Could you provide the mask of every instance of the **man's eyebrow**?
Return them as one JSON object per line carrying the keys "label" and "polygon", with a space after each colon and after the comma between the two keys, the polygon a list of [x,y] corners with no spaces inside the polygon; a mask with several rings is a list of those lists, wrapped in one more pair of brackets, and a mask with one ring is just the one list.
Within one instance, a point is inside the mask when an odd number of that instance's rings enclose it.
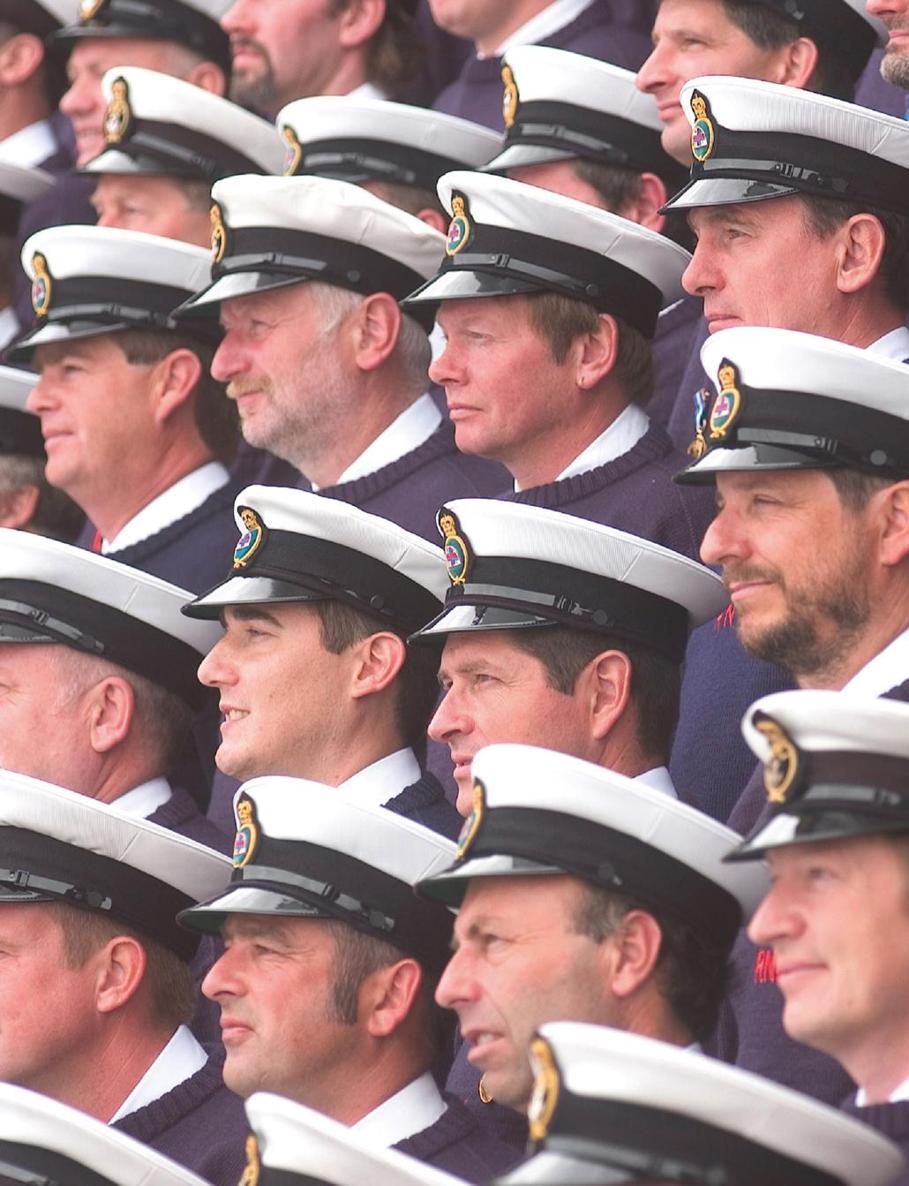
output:
{"label": "man's eyebrow", "polygon": [[244,621],[265,621],[278,628],[283,628],[280,620],[262,605],[236,605],[230,607],[232,617],[237,620]]}

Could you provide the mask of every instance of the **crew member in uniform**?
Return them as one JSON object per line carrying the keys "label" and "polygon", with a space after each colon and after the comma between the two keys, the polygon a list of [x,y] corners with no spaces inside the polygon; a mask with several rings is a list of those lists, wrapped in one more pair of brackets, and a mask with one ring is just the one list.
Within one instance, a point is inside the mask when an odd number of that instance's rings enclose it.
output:
{"label": "crew member in uniform", "polygon": [[[705,537],[701,558],[720,567],[736,610],[736,630],[747,652],[784,665],[800,688],[846,690],[869,698],[887,695],[905,698],[909,664],[909,531],[904,513],[909,497],[909,370],[901,363],[827,339],[781,330],[742,328],[715,334],[703,348],[704,369],[716,375],[716,387],[698,431],[695,460],[679,480],[716,484],[719,511]],[[835,1104],[847,1094],[851,1084],[834,1061],[786,1038],[780,1019],[781,1002],[768,952],[752,946],[743,932],[736,944],[730,992],[715,1046],[721,1057]],[[747,785],[728,822],[741,834],[750,831],[766,804],[761,770]]]}
{"label": "crew member in uniform", "polygon": [[211,370],[238,405],[244,439],[296,465],[309,487],[435,540],[435,511],[445,498],[496,493],[506,479],[500,468],[458,453],[451,428],[427,391],[432,315],[423,309],[400,310],[398,302],[433,273],[445,251],[442,234],[351,183],[314,177],[282,178],[238,177],[218,182],[213,189],[215,227],[213,281],[179,311],[186,321],[220,319],[225,333]]}
{"label": "crew member in uniform", "polygon": [[[405,638],[441,610],[446,578],[441,550],[388,521],[306,491],[251,486],[238,495],[235,514],[240,536],[233,551],[233,566],[226,580],[184,609],[190,616],[224,620],[225,633],[198,668],[200,681],[219,690],[223,722],[216,760],[221,771],[235,780],[270,774],[290,775],[337,786],[340,794],[395,811],[451,837],[457,834],[461,822],[436,779],[420,771],[426,728],[436,698],[438,657],[431,651],[407,649]],[[214,807],[217,819],[226,813],[236,783],[216,782]]]}
{"label": "crew member in uniform", "polygon": [[407,819],[309,780],[265,776],[246,783],[237,791],[234,871],[228,888],[180,916],[185,925],[224,936],[227,948],[208,974],[202,990],[220,1005],[227,1086],[245,1098],[265,1087],[353,1127],[368,1144],[398,1150],[472,1182],[485,1182],[515,1162],[512,1149],[484,1130],[466,1108],[440,1094],[431,1070],[444,1051],[450,1028],[432,999],[434,986],[448,955],[453,917],[445,907],[415,897],[414,883],[453,860],[454,843]]}
{"label": "crew member in uniform", "polygon": [[627,531],[695,557],[711,510],[705,500],[682,497],[670,478],[680,460],[663,431],[649,421],[644,408],[653,391],[652,341],[660,310],[681,297],[680,278],[690,258],[687,252],[661,235],[585,203],[498,176],[456,171],[440,180],[439,193],[452,216],[445,258],[436,274],[406,299],[405,309],[435,309],[448,345],[430,369],[430,378],[444,387],[459,450],[503,463],[513,480],[515,501],[564,511]]}
{"label": "crew member in uniform", "polygon": [[223,558],[234,538],[231,509],[236,490],[225,464],[233,454],[236,440],[236,413],[207,371],[217,342],[206,326],[176,327],[170,311],[209,277],[209,257],[201,248],[142,233],[99,227],[59,227],[36,234],[23,249],[23,263],[32,279],[37,328],[14,345],[13,360],[31,362],[42,375],[27,404],[40,416],[48,454],[46,476],[52,484],[68,492],[90,520],[80,543],[197,593],[223,577]]}
{"label": "crew member in uniform", "polygon": [[176,914],[219,891],[230,877],[230,859],[193,841],[61,787],[9,772],[0,774],[0,863],[5,870],[0,891],[0,943],[7,954],[0,972],[6,1014],[0,1040],[0,1079],[74,1106],[171,1157],[217,1186],[233,1186],[242,1167],[244,1132],[241,1102],[223,1086],[223,1053],[202,1048],[186,1026],[196,1002],[190,967],[199,940],[176,923]]}

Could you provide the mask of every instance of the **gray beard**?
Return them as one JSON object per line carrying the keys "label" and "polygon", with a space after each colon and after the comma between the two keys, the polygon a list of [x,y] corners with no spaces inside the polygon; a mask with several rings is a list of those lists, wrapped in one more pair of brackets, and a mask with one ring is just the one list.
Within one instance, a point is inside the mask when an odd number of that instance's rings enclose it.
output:
{"label": "gray beard", "polygon": [[880,66],[880,71],[884,80],[904,90],[909,92],[909,56],[894,52],[885,53]]}

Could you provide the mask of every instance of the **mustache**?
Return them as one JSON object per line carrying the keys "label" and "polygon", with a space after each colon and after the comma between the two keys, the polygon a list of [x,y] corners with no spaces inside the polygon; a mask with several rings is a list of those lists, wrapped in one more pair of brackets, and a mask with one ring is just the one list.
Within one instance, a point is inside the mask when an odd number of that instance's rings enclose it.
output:
{"label": "mustache", "polygon": [[251,38],[245,37],[241,35],[235,35],[230,38],[231,49],[234,51],[238,49],[251,50],[260,54],[267,59],[268,56],[267,49],[263,44]]}
{"label": "mustache", "polygon": [[773,571],[761,569],[756,566],[745,564],[740,565],[728,564],[723,567],[722,578],[724,585],[728,589],[735,584],[754,582],[766,582],[782,584],[779,574]]}
{"label": "mustache", "polygon": [[254,391],[268,391],[269,385],[264,379],[259,381],[245,380],[239,380],[228,382],[226,389],[226,394],[229,399],[235,400],[242,396]]}

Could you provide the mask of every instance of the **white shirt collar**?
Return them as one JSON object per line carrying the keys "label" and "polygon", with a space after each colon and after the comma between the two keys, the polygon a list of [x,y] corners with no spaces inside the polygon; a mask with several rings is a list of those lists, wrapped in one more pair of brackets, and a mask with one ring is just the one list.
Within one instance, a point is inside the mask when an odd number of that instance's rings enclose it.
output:
{"label": "white shirt collar", "polygon": [[601,434],[584,449],[582,453],[559,474],[557,480],[561,480],[573,477],[613,461],[631,450],[646,433],[650,423],[647,415],[638,405],[630,404]]}
{"label": "white shirt collar", "polygon": [[635,780],[663,793],[672,798],[678,798],[678,794],[667,767],[661,766],[650,770],[636,776]]}
{"label": "white shirt collar", "polygon": [[20,322],[12,305],[0,310],[0,351],[4,350],[21,332]]}
{"label": "white shirt collar", "polygon": [[390,97],[388,93],[374,83],[367,81],[356,87],[348,93],[347,97],[362,99],[386,100]]}
{"label": "white shirt collar", "polygon": [[201,1070],[207,1064],[208,1056],[187,1026],[181,1025],[109,1121],[110,1125],[145,1106],[156,1101]]}
{"label": "white shirt collar", "polygon": [[49,121],[43,120],[21,129],[0,142],[0,160],[27,167],[38,167],[56,152],[57,146]]}
{"label": "white shirt collar", "polygon": [[[436,430],[442,421],[442,414],[429,394],[425,393],[399,415],[371,443],[341,474],[335,484],[353,481],[375,472],[395,462],[424,443]],[[319,487],[311,482],[312,489],[318,491]]]}
{"label": "white shirt collar", "polygon": [[901,326],[884,335],[868,347],[869,352],[904,363],[909,357],[909,328]]}
{"label": "white shirt collar", "polygon": [[368,1144],[385,1148],[390,1147],[430,1127],[445,1113],[447,1107],[430,1072],[426,1072],[351,1126],[351,1130],[363,1138]]}
{"label": "white shirt collar", "polygon": [[172,795],[172,788],[164,777],[152,779],[128,791],[117,799],[114,804],[117,810],[133,819],[147,819],[161,806],[168,802]]}
{"label": "white shirt collar", "polygon": [[218,462],[209,462],[188,474],[153,499],[122,527],[112,540],[102,540],[101,549],[102,554],[119,551],[142,541],[196,510],[213,494],[230,481],[227,469]]}
{"label": "white shirt collar", "polygon": [[909,677],[909,629],[907,629],[886,646],[844,685],[842,691],[872,698],[879,697],[901,684]]}
{"label": "white shirt collar", "polygon": [[373,763],[341,783],[337,789],[352,802],[380,806],[409,786],[419,780],[422,771],[411,748],[404,748]]}
{"label": "white shirt collar", "polygon": [[513,46],[537,44],[550,37],[573,21],[592,4],[594,0],[552,0],[544,9],[507,37],[497,48],[493,56],[500,56]]}
{"label": "white shirt collar", "polygon": [[[895,1103],[909,1100],[909,1079],[905,1079],[888,1098],[888,1103]],[[859,1088],[856,1093],[855,1102],[856,1106],[862,1108],[867,1106],[867,1095],[864,1088]]]}

